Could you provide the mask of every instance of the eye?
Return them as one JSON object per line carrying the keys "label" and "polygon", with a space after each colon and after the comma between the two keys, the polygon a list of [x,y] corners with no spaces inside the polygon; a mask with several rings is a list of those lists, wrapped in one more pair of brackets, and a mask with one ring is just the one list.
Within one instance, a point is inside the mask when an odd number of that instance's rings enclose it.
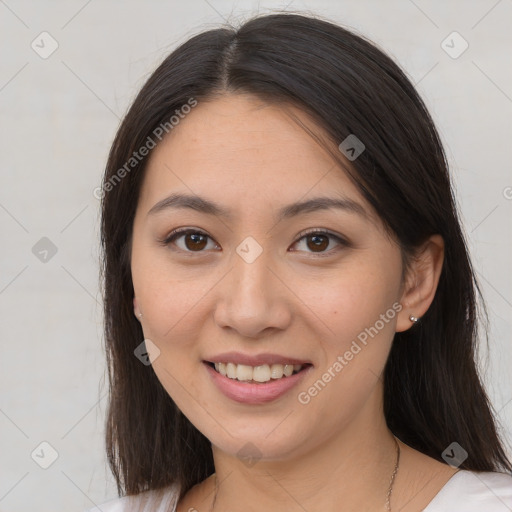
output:
{"label": "eye", "polygon": [[339,236],[325,230],[320,230],[310,230],[299,235],[299,240],[293,245],[300,244],[303,240],[305,243],[305,247],[314,253],[319,253],[323,256],[326,253],[331,253],[334,249],[327,250],[331,245],[331,241],[334,240],[338,246],[349,246],[348,242]]}
{"label": "eye", "polygon": [[[179,249],[185,252],[203,252],[204,249],[210,249],[219,247],[207,234],[199,230],[191,228],[180,228],[171,232],[165,239],[160,241],[163,245],[167,246],[174,243]],[[306,250],[321,255],[333,252],[333,248],[326,250],[332,245],[332,241],[339,246],[349,246],[350,244],[338,235],[325,230],[320,230],[316,229],[300,233],[299,238],[294,244],[295,245],[305,242]],[[208,247],[208,241],[212,241],[213,247]],[[179,240],[182,242],[180,246]]]}
{"label": "eye", "polygon": [[[161,243],[166,246],[175,243],[178,248],[185,252],[202,252],[204,248],[209,249],[213,248],[208,246],[208,240],[213,241],[207,234],[197,229],[185,228],[179,228],[170,233]],[[182,239],[183,237],[183,244],[181,245],[176,242]],[[215,243],[214,246],[219,247]]]}

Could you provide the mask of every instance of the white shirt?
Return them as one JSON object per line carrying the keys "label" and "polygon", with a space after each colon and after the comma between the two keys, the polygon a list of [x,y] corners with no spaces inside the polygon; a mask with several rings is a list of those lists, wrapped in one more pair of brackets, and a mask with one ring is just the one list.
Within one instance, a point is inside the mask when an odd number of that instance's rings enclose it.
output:
{"label": "white shirt", "polygon": [[[504,473],[490,472],[477,472],[462,470],[453,475],[423,511],[424,512],[512,512],[512,476]],[[125,497],[111,500],[89,510],[85,512],[176,512],[178,490],[175,484],[162,491],[163,495],[159,496],[155,491],[147,491],[136,496]]]}

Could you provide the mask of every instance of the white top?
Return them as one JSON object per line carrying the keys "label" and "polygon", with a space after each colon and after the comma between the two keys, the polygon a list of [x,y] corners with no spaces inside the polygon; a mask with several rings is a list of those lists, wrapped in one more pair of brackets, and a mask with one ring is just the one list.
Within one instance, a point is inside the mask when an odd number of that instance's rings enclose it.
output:
{"label": "white top", "polygon": [[[512,476],[504,473],[490,472],[476,472],[465,470],[461,470],[453,475],[423,511],[424,512],[512,512]],[[111,500],[85,512],[176,512],[178,489],[175,484],[160,492],[156,491],[147,491],[135,496],[129,496]]]}

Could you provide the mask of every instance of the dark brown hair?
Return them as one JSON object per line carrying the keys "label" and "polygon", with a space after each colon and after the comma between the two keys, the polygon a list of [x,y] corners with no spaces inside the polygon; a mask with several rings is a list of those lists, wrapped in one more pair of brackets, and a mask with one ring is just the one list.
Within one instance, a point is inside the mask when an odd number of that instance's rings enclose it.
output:
{"label": "dark brown hair", "polygon": [[[432,234],[440,234],[445,242],[445,257],[440,281],[433,303],[418,325],[408,331],[396,333],[384,373],[384,403],[386,420],[393,433],[408,445],[442,462],[441,453],[455,440],[470,454],[460,468],[479,471],[512,470],[500,439],[490,403],[476,369],[478,304],[475,298],[480,295],[457,214],[444,151],[436,129],[426,107],[403,71],[374,44],[346,29],[317,17],[283,13],[256,17],[237,28],[221,28],[197,34],[171,53],[146,82],[121,124],[110,151],[103,184],[101,235],[106,348],[110,391],[106,429],[107,456],[121,496],[178,483],[182,494],[214,472],[210,442],[184,416],[159,382],[151,366],[142,365],[133,351],[143,340],[142,329],[133,312],[133,289],[130,267],[130,251],[133,222],[147,158],[125,166],[132,157],[177,110],[194,98],[198,103],[225,93],[250,93],[265,101],[294,106],[307,113],[335,147],[352,133],[365,144],[365,151],[352,163],[350,176],[400,244],[404,255],[409,255]],[[346,163],[339,151],[338,160]]]}

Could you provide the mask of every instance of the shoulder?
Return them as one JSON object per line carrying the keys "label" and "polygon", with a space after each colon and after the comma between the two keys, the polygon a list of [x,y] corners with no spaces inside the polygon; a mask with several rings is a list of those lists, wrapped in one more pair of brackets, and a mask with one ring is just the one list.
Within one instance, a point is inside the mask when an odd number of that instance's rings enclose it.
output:
{"label": "shoulder", "polygon": [[483,512],[509,512],[512,508],[512,476],[506,473],[492,472],[480,472],[461,470],[454,474],[424,510],[424,512]]}
{"label": "shoulder", "polygon": [[125,496],[120,498],[113,499],[86,510],[85,512],[175,512],[179,494],[178,485],[174,484],[163,489],[146,491],[136,495]]}

